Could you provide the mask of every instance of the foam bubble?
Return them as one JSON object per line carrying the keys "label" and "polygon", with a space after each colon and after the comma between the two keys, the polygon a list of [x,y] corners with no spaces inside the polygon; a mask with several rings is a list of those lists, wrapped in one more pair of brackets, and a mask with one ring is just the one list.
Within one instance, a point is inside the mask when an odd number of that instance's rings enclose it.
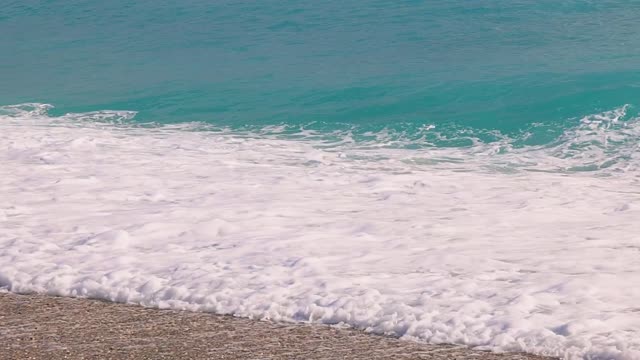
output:
{"label": "foam bubble", "polygon": [[593,172],[571,171],[575,165],[600,162],[633,149],[637,120],[604,113],[597,116],[612,120],[610,126],[587,119],[552,144],[495,150],[495,144],[478,142],[470,148],[416,148],[362,146],[351,140],[332,147],[314,135],[295,140],[278,135],[238,133],[234,131],[183,131],[176,126],[149,128],[91,123],[91,115],[50,118],[35,105],[4,108],[0,123],[0,287],[13,291],[89,297],[156,307],[215,312],[255,318],[340,324],[420,341],[456,343],[499,351],[523,351],[572,359],[640,359],[640,289],[631,285],[640,283],[637,173],[635,153]]}

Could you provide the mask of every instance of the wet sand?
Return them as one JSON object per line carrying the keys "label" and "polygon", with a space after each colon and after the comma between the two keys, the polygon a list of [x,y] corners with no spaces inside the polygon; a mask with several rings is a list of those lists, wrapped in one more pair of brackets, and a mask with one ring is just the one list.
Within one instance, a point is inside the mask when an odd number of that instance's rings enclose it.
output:
{"label": "wet sand", "polygon": [[369,334],[361,331],[318,325],[281,324],[213,314],[153,309],[94,300],[65,298],[37,295],[22,295],[0,292],[0,359],[428,359],[433,360],[450,359],[531,360],[544,358],[526,354],[498,354],[470,350],[463,347],[443,345],[429,345]]}

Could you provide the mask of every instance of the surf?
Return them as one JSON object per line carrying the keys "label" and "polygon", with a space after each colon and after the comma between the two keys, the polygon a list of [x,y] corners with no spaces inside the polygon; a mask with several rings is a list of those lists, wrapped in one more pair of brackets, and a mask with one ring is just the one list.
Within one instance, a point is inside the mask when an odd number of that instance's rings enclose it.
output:
{"label": "surf", "polygon": [[370,141],[303,131],[290,135],[277,128],[246,132],[228,128],[202,129],[202,124],[156,125],[132,123],[132,112],[106,111],[49,116],[50,105],[28,104],[0,109],[0,172],[7,175],[0,178],[2,233],[0,237],[0,287],[10,291],[93,298],[153,307],[215,312],[258,319],[345,325],[371,332],[431,343],[453,343],[497,351],[521,351],[567,358],[638,358],[640,320],[635,309],[639,292],[627,284],[640,282],[637,260],[638,203],[635,149],[638,128],[628,106],[585,117],[549,144],[521,147],[514,138],[459,147],[374,146]]}

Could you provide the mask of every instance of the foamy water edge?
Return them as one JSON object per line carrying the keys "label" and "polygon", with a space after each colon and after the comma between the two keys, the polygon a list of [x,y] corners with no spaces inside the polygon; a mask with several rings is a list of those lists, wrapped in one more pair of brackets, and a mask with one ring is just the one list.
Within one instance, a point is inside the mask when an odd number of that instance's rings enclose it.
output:
{"label": "foamy water edge", "polygon": [[[580,141],[559,141],[557,145],[504,151],[508,143],[478,144],[473,148],[425,149],[377,148],[346,142],[326,148],[326,143],[312,139],[302,141],[229,132],[196,132],[166,127],[149,129],[111,124],[131,118],[132,112],[100,112],[49,118],[43,105],[33,105],[27,113],[8,110],[0,118],[0,172],[7,175],[0,180],[0,218],[6,231],[0,232],[0,286],[11,291],[87,297],[158,307],[205,311],[249,317],[348,325],[374,332],[436,343],[455,343],[499,351],[522,351],[567,358],[640,359],[640,312],[635,304],[640,291],[629,285],[639,283],[638,245],[638,175],[634,150],[635,123],[617,126],[623,108],[583,119],[585,125],[564,134]],[[586,173],[575,166],[606,163],[613,155],[618,161]],[[623,144],[622,152],[602,144]],[[596,145],[581,148],[575,143]]]}

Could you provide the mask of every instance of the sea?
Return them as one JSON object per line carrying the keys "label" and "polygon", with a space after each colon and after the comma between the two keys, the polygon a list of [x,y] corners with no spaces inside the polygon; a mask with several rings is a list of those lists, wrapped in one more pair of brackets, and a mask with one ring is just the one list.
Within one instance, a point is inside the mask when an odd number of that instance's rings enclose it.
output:
{"label": "sea", "polygon": [[640,2],[633,0],[322,1],[88,0],[0,0],[0,290],[93,298],[153,307],[215,312],[253,318],[345,326],[420,342],[458,344],[493,351],[519,351],[571,359],[640,359],[640,21]]}

